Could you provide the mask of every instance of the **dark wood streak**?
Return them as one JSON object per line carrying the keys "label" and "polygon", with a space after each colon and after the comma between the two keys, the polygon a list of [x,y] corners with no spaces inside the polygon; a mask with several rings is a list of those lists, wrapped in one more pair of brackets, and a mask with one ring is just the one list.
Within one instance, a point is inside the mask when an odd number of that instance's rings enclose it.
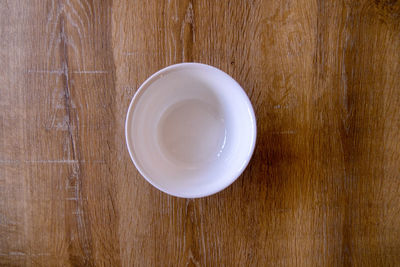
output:
{"label": "dark wood streak", "polygon": [[[83,167],[80,161],[80,153],[78,145],[77,147],[79,132],[77,117],[71,115],[71,88],[68,51],[67,36],[65,29],[65,17],[64,14],[59,17],[60,28],[61,48],[60,53],[64,87],[65,108],[67,119],[67,129],[69,137],[69,141],[72,152],[72,160],[78,161],[72,165],[72,173],[68,179],[68,185],[73,188],[75,188],[75,193],[71,196],[77,200],[66,202],[66,209],[67,213],[66,224],[69,241],[69,257],[72,265],[81,266],[90,266],[94,265],[92,254],[92,250],[91,233],[88,221],[87,210],[85,206],[83,198],[84,194],[82,190],[83,186],[82,179],[84,179],[82,173],[84,172]],[[74,246],[73,236],[78,235],[78,247]],[[75,125],[75,132],[73,132],[71,125]],[[72,229],[71,229],[72,225],[76,226]]]}

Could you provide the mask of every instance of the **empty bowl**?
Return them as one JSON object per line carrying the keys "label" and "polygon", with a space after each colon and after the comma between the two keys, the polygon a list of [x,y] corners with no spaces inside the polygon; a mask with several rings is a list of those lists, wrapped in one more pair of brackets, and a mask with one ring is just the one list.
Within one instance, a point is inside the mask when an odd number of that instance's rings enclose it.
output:
{"label": "empty bowl", "polygon": [[245,92],[235,80],[221,70],[208,65],[197,63],[182,63],[167,67],[155,73],[142,84],[131,101],[127,114],[125,128],[126,140],[129,153],[137,169],[146,180],[161,191],[178,197],[193,198],[207,196],[223,190],[237,179],[247,166],[254,150],[256,139],[256,121],[252,106]]}

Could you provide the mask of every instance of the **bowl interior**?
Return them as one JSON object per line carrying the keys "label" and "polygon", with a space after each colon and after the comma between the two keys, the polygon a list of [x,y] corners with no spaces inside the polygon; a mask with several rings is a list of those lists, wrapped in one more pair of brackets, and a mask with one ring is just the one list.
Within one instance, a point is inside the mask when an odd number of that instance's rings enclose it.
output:
{"label": "bowl interior", "polygon": [[199,197],[218,192],[233,182],[241,173],[246,166],[254,149],[255,137],[255,119],[251,104],[241,87],[229,76],[223,72],[210,66],[199,64],[179,64],[162,70],[154,75],[145,82],[134,97],[129,110],[126,125],[127,141],[131,156],[137,168],[148,181],[161,190],[170,194],[183,197]]}

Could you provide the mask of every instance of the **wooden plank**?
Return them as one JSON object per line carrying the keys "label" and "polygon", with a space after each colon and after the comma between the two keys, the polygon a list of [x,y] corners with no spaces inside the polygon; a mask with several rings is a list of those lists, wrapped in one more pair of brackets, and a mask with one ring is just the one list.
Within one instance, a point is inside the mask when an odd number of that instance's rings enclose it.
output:
{"label": "wooden plank", "polygon": [[[116,197],[111,170],[112,151],[109,142],[113,141],[113,106],[114,75],[111,44],[111,2],[65,1],[7,1],[3,1],[2,12],[7,17],[15,20],[15,26],[3,37],[12,39],[16,34],[15,43],[6,47],[5,56],[16,57],[22,54],[20,62],[13,69],[3,66],[8,72],[4,77],[12,83],[19,83],[6,89],[4,94],[9,94],[10,106],[4,110],[9,117],[4,120],[11,125],[11,118],[22,112],[22,116],[16,117],[18,127],[2,127],[6,149],[2,151],[2,165],[22,168],[20,177],[8,173],[4,181],[15,185],[18,195],[24,199],[18,211],[23,214],[18,237],[22,246],[13,250],[14,241],[10,240],[2,253],[6,263],[12,263],[15,258],[23,258],[26,265],[45,265],[91,265],[98,264],[119,265],[116,211],[113,207]],[[14,141],[14,130],[19,138],[18,147],[7,148],[7,140]],[[4,190],[8,191],[7,183]]]}
{"label": "wooden plank", "polygon": [[[22,266],[40,265],[185,266],[310,266],[354,265],[367,266],[392,266],[400,263],[400,90],[400,4],[395,1],[239,1],[163,1],[20,0],[0,2],[0,187],[0,264]],[[203,62],[222,69],[238,81],[249,96],[257,115],[258,137],[254,157],[243,175],[231,186],[218,194],[202,199],[179,199],[160,192],[145,181],[133,166],[126,149],[124,134],[125,114],[130,101],[138,87],[149,75],[168,65],[187,61]]]}

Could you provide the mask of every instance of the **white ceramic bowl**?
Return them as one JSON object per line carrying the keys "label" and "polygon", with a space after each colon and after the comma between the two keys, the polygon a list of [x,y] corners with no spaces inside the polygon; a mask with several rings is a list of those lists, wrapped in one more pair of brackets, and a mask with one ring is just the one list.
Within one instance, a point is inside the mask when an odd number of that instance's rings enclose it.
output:
{"label": "white ceramic bowl", "polygon": [[131,157],[138,170],[146,180],[161,191],[178,197],[193,198],[207,196],[223,190],[237,179],[247,166],[254,150],[256,139],[256,121],[252,106],[246,94],[238,83],[223,71],[208,65],[196,63],[182,63],[167,67],[157,72],[147,79],[137,91],[130,104],[127,115],[125,129],[127,146]]}

